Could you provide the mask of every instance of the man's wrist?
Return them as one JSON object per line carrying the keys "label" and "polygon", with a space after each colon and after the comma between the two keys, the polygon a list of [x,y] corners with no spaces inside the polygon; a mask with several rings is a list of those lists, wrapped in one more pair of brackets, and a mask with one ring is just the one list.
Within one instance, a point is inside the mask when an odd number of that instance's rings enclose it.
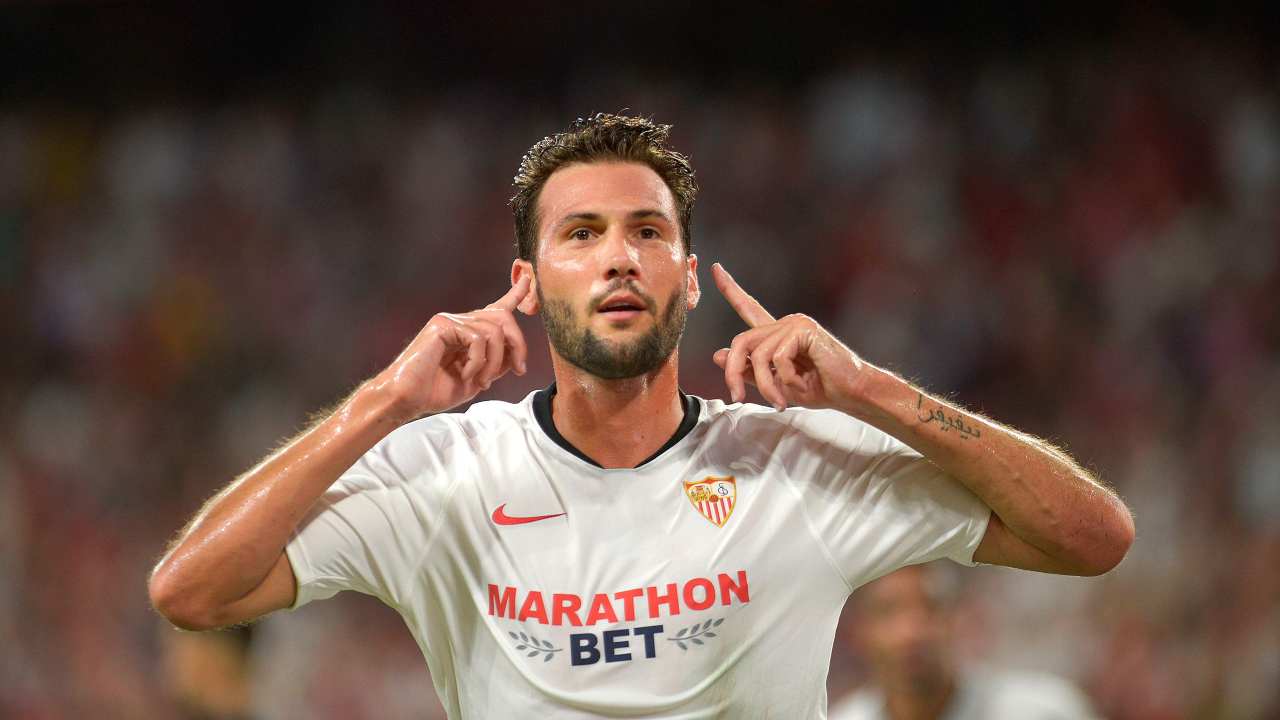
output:
{"label": "man's wrist", "polygon": [[361,384],[339,411],[350,418],[388,432],[417,418],[410,405],[410,401],[394,390],[394,385],[380,376],[376,376]]}
{"label": "man's wrist", "polygon": [[893,415],[891,406],[898,400],[904,389],[910,387],[906,381],[894,374],[862,360],[862,366],[849,382],[843,392],[840,410],[856,418],[877,426]]}

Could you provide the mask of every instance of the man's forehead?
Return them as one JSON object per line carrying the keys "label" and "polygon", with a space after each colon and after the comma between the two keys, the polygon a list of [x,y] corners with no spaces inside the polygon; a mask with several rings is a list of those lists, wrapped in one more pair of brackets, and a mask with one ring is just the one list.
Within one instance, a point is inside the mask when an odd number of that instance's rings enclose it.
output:
{"label": "man's forehead", "polygon": [[653,169],[641,163],[599,162],[586,164],[576,163],[559,169],[548,178],[538,198],[540,224],[544,228],[570,215],[589,213],[608,217],[617,216],[628,216],[637,211],[649,209],[656,210],[674,221],[675,215],[674,197],[664,181]]}

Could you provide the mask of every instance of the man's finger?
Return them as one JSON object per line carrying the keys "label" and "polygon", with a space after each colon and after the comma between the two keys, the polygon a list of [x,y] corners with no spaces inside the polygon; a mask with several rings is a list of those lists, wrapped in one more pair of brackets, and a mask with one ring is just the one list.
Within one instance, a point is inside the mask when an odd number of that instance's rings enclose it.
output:
{"label": "man's finger", "polygon": [[738,315],[751,327],[755,327],[773,322],[775,318],[756,300],[741,288],[723,266],[715,262],[712,267],[712,274],[717,287]]}
{"label": "man's finger", "polygon": [[777,325],[772,327],[748,330],[735,337],[730,346],[730,351],[726,359],[725,370],[725,379],[730,391],[730,399],[734,402],[741,402],[746,400],[744,377],[747,373],[747,365],[754,348],[774,333],[782,331]]}
{"label": "man's finger", "polygon": [[750,338],[747,331],[735,337],[731,344],[724,368],[725,381],[730,393],[731,402],[743,402],[745,398],[745,389],[743,379],[746,369]]}
{"label": "man's finger", "polygon": [[522,273],[518,281],[500,298],[486,307],[486,309],[501,309],[509,312],[513,312],[528,293],[531,281],[531,277],[529,273]]}
{"label": "man's finger", "polygon": [[[730,350],[727,348],[721,348],[713,354],[713,360],[722,370],[726,365]],[[755,387],[754,374],[750,367],[750,361],[748,361],[748,367],[743,373],[741,377],[745,383]]]}
{"label": "man's finger", "polygon": [[527,370],[527,345],[522,333],[512,314],[504,311],[498,311],[495,307],[494,311],[483,311],[483,317],[497,324],[502,328],[506,341],[506,345],[512,349],[512,356],[510,360],[510,365],[517,375],[524,375]]}
{"label": "man's finger", "polygon": [[797,391],[805,390],[806,386],[796,369],[793,359],[797,351],[798,344],[796,335],[792,334],[775,350],[772,361],[776,369],[779,378],[785,386]]}
{"label": "man's finger", "polygon": [[485,345],[485,360],[482,368],[474,379],[484,390],[502,374],[505,354],[505,337],[501,327],[494,323],[477,319],[473,325],[480,335]]}
{"label": "man's finger", "polygon": [[772,359],[778,346],[790,335],[784,331],[772,334],[769,338],[757,345],[751,353],[750,359],[756,382],[757,388],[765,399],[773,405],[776,410],[784,410],[787,406],[787,401],[785,395],[779,387],[774,377],[774,370],[772,364]]}
{"label": "man's finger", "polygon": [[460,372],[461,380],[470,381],[474,376],[484,365],[486,354],[486,343],[484,338],[472,328],[459,325],[457,333],[462,342],[466,344],[467,358]]}

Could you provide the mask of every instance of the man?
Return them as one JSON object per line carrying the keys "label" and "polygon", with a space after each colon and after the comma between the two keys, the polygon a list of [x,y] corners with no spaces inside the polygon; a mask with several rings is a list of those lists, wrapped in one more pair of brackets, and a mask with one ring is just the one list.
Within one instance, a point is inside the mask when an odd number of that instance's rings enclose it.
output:
{"label": "man", "polygon": [[1096,717],[1087,699],[1073,686],[1057,677],[1036,673],[999,671],[975,667],[958,668],[951,646],[958,585],[935,563],[907,567],[874,581],[854,592],[850,627],[843,635],[870,662],[874,683],[832,707],[830,720],[1086,720]]}
{"label": "man", "polygon": [[[536,144],[522,160],[513,201],[518,249],[508,292],[483,310],[437,314],[386,369],[366,381],[332,414],[231,484],[195,516],[158,564],[150,580],[151,601],[173,623],[194,630],[229,625],[353,589],[375,596],[401,613],[427,659],[438,692],[451,717],[821,717],[825,712],[825,674],[839,612],[851,589],[902,566],[942,557],[1080,575],[1104,573],[1120,561],[1134,537],[1131,516],[1121,501],[1054,448],[947,403],[864,361],[806,316],[774,317],[716,266],[715,284],[750,328],[717,353],[734,404],[684,395],[678,387],[678,339],[701,293],[689,230],[696,187],[688,160],[665,145],[669,128],[639,118],[599,114]],[[555,383],[515,404],[481,401],[462,414],[447,414],[509,371],[525,373],[527,351],[513,312],[540,315],[550,340]],[[745,404],[746,384],[755,384],[773,407]]]}
{"label": "man", "polygon": [[247,720],[252,717],[250,702],[250,647],[254,629],[250,626],[200,634],[180,633],[168,627],[162,637],[166,684],[185,720]]}

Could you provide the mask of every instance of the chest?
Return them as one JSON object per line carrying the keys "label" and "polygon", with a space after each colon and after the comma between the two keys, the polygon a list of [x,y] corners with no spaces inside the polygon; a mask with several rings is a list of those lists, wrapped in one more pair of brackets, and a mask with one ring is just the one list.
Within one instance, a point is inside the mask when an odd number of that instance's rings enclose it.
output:
{"label": "chest", "polygon": [[692,459],[637,471],[605,471],[538,462],[494,463],[463,483],[451,503],[449,522],[456,531],[458,549],[471,548],[464,559],[502,577],[542,587],[590,591],[596,588],[617,589],[653,582],[677,582],[755,567],[761,573],[772,565],[797,561],[792,552],[808,553],[807,543],[781,540],[807,538],[801,513],[795,512],[795,498],[777,469],[746,462],[715,463]]}
{"label": "chest", "polygon": [[[459,481],[429,574],[438,581],[428,585],[462,602],[452,604],[451,645],[510,658],[510,667],[566,692],[587,691],[642,678],[651,691],[688,693],[706,678],[723,676],[754,646],[761,631],[791,627],[790,617],[815,617],[814,606],[836,603],[836,593],[813,590],[831,570],[818,551],[788,479],[776,467],[745,461],[713,462],[694,456],[639,472],[581,471],[529,458],[516,462],[491,462]],[[771,646],[776,649],[792,637],[787,633]]]}

